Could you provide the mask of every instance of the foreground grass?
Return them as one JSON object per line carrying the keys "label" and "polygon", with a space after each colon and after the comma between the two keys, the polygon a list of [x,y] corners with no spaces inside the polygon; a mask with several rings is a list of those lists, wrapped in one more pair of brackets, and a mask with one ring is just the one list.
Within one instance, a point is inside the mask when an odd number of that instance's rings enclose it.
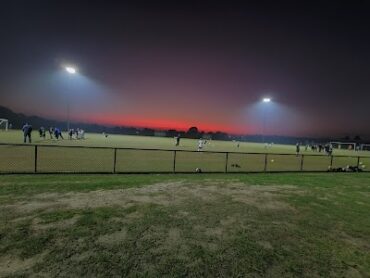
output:
{"label": "foreground grass", "polygon": [[229,175],[133,175],[125,176],[103,175],[80,175],[0,176],[0,276],[35,276],[40,275],[63,276],[225,276],[310,277],[314,276],[337,277],[366,277],[370,275],[370,202],[370,174],[289,174]]}

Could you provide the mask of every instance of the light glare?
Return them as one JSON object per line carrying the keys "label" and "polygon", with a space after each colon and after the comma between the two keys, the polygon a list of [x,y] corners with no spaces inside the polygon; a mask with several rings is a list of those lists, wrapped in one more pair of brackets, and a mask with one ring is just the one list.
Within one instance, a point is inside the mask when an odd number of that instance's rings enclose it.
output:
{"label": "light glare", "polygon": [[76,72],[76,69],[73,67],[68,66],[66,67],[65,68],[65,69],[68,73],[73,74],[77,73]]}
{"label": "light glare", "polygon": [[263,102],[266,103],[271,102],[271,98],[263,98]]}

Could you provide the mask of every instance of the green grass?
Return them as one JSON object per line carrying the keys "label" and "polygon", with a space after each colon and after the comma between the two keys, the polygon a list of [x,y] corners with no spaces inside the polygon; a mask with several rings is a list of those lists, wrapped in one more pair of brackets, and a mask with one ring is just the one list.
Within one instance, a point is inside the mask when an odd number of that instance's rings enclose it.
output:
{"label": "green grass", "polygon": [[158,276],[288,277],[368,277],[370,273],[370,202],[370,174],[303,174],[267,174],[245,175],[238,174],[188,175],[41,175],[0,176],[0,277],[51,276],[75,277],[118,276]]}
{"label": "green grass", "polygon": [[[197,147],[197,140],[189,139],[181,139],[180,147],[175,147],[173,138],[113,135],[106,138],[100,134],[87,134],[85,140],[42,140],[34,133],[34,143],[38,145],[38,159],[37,168],[39,172],[113,172],[114,151],[110,149],[65,148],[61,146],[89,146],[127,148],[160,149],[158,151],[144,150],[117,150],[116,172],[171,172],[173,168],[174,152],[164,150],[180,150],[195,151]],[[301,166],[301,157],[278,155],[279,153],[288,154],[295,154],[295,145],[275,145],[266,149],[263,144],[242,142],[237,149],[236,143],[228,141],[210,141],[205,147],[205,151],[218,152],[237,152],[229,155],[227,171],[234,172],[252,172],[264,170],[264,153],[269,153],[267,171],[299,171]],[[226,155],[221,153],[187,152],[177,152],[176,159],[176,171],[183,172],[194,172],[196,168],[200,168],[204,171],[211,172],[221,172],[225,170]],[[0,172],[34,172],[34,158],[35,152],[34,147],[20,146],[0,146]],[[357,157],[350,156],[364,156],[361,161],[364,170],[369,170],[370,160],[370,152],[357,152],[346,150],[335,150],[333,155],[342,155],[346,157],[334,158],[333,167],[344,167],[348,165],[357,165]],[[308,171],[327,171],[331,159],[326,155],[305,151],[302,147],[302,152],[305,156],[303,170]],[[0,143],[22,143],[22,132],[15,130],[7,132],[0,132]],[[242,154],[242,152],[257,153],[262,154]],[[60,148],[50,147],[51,146],[60,146]]]}

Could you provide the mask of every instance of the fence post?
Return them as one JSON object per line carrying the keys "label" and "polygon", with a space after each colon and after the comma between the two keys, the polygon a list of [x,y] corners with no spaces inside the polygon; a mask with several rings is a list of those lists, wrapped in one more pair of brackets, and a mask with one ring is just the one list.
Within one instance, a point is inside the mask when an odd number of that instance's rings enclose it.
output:
{"label": "fence post", "polygon": [[117,153],[117,148],[114,148],[114,152],[113,165],[113,173],[116,173],[116,167]]}
{"label": "fence post", "polygon": [[357,163],[357,168],[361,167],[360,166],[360,156],[358,156]]}
{"label": "fence post", "polygon": [[177,151],[175,150],[174,149],[173,162],[173,173],[176,173],[176,155]]}
{"label": "fence post", "polygon": [[332,155],[331,154],[330,165],[330,170],[332,168],[333,164],[333,160],[334,156]]}
{"label": "fence post", "polygon": [[228,160],[229,154],[230,153],[226,152],[225,163],[225,173],[228,173]]}
{"label": "fence post", "polygon": [[304,156],[302,153],[301,158],[300,172],[301,171],[303,171],[304,160]]}
{"label": "fence post", "polygon": [[267,170],[267,163],[268,159],[268,155],[266,152],[265,156],[264,165],[264,172],[268,171]]}
{"label": "fence post", "polygon": [[37,173],[37,164],[38,156],[37,158],[38,154],[37,145],[35,145],[34,154],[34,172]]}

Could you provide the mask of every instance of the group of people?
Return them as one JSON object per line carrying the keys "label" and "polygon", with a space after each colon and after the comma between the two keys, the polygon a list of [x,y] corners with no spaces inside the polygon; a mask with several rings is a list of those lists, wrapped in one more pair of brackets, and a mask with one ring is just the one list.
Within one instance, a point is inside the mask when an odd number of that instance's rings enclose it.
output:
{"label": "group of people", "polygon": [[[64,139],[61,128],[55,127],[49,127],[49,129],[44,128],[46,127],[41,126],[38,131],[39,133],[40,138],[45,139],[46,139],[46,134],[48,131],[50,138],[51,139],[55,139],[59,140],[60,137],[60,139]],[[24,137],[24,143],[28,142],[31,143],[32,141],[32,129],[33,131],[32,125],[31,125],[27,123],[23,125],[22,130]],[[68,131],[69,139],[73,139],[73,136],[75,136],[75,139],[84,139],[85,137],[85,131],[82,129],[76,128],[78,129],[71,129]]]}
{"label": "group of people", "polygon": [[46,130],[42,125],[39,129],[39,134],[40,138],[46,139],[46,133],[48,131],[51,140],[52,139],[55,137],[57,139],[62,138],[60,139],[64,139],[61,129],[57,127],[49,127],[49,129],[46,131]]}
{"label": "group of people", "polygon": [[[57,127],[49,127],[48,132],[51,140],[52,139],[55,137],[57,139],[62,138],[60,139],[64,139],[61,129]],[[39,129],[39,134],[40,138],[46,139],[46,130],[42,125]]]}
{"label": "group of people", "polygon": [[[197,146],[197,151],[202,151],[204,147],[207,143],[207,140],[202,138],[201,137],[198,141]],[[174,137],[175,142],[175,146],[179,146],[180,145],[180,141],[181,139],[180,135]],[[238,142],[238,146],[239,148],[239,144]]]}
{"label": "group of people", "polygon": [[[332,155],[333,149],[333,148],[332,144],[326,143],[328,144],[306,144],[305,147],[305,151],[308,151],[309,147],[313,152],[319,151],[317,152],[321,152],[323,151],[328,155]],[[297,142],[296,145],[296,154],[297,156],[300,152],[301,147],[301,143]]]}
{"label": "group of people", "polygon": [[84,139],[85,137],[85,131],[82,129],[77,128],[75,129],[69,129],[68,134],[70,140],[72,140],[74,136],[75,138],[76,139]]}

